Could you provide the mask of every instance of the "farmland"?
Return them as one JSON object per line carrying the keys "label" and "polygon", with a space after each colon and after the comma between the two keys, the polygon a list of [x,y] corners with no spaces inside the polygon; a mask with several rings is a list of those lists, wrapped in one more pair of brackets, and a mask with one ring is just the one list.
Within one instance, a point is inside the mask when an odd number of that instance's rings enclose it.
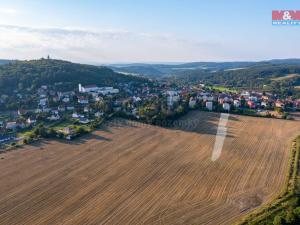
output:
{"label": "farmland", "polygon": [[272,200],[281,190],[284,185],[289,157],[289,151],[292,139],[300,133],[300,121],[291,121],[240,116],[234,115],[229,116],[227,135],[220,158],[212,163],[211,159],[219,118],[219,114],[194,111],[177,121],[174,127],[168,129],[121,120],[108,122],[97,131],[73,142],[50,140],[40,142],[21,150],[8,152],[0,155],[0,224],[109,224],[231,224],[252,210]]}

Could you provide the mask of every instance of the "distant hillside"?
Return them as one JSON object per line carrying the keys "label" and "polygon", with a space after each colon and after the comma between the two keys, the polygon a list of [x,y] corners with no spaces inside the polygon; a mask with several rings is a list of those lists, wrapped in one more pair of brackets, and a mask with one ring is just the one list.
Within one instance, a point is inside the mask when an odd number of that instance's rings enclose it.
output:
{"label": "distant hillside", "polygon": [[72,86],[76,87],[79,83],[86,84],[109,85],[113,86],[117,83],[122,82],[129,82],[133,81],[140,82],[148,81],[146,79],[139,77],[116,73],[107,67],[100,67],[73,63],[65,61],[48,59],[40,59],[42,60],[19,61],[11,62],[11,63],[0,66],[0,93],[8,93],[14,90],[23,90],[27,89],[32,90],[43,85],[53,84],[57,82],[69,82]]}
{"label": "distant hillside", "polygon": [[0,59],[0,65],[7,64],[12,61],[10,60]]}
{"label": "distant hillside", "polygon": [[282,65],[300,65],[300,59],[275,59],[273,60],[264,61],[256,62],[249,62],[245,61],[237,62],[196,62],[176,64],[137,64],[139,63],[131,64],[124,64],[110,65],[109,67],[116,71],[122,72],[142,75],[147,77],[158,78],[156,79],[179,75],[183,73],[191,74],[189,73],[210,72],[217,72],[229,70],[235,70],[237,69],[263,66]]}
{"label": "distant hillside", "polygon": [[202,82],[208,84],[215,85],[219,85],[231,87],[254,88],[259,88],[268,87],[271,89],[290,89],[291,87],[300,85],[300,76],[297,74],[300,74],[300,65],[294,64],[273,64],[269,63],[265,64],[262,63],[261,65],[257,64],[253,66],[241,69],[233,70],[226,70],[214,72],[210,71],[197,70],[183,71],[174,76],[175,79],[184,82]]}
{"label": "distant hillside", "polygon": [[111,65],[110,67],[115,71],[136,74],[152,78],[160,78],[167,77],[178,74],[182,71],[196,70],[211,71],[229,69],[240,67],[247,67],[255,64],[251,62],[226,62],[222,63],[212,62],[190,62],[192,63],[176,64],[127,64]]}
{"label": "distant hillside", "polygon": [[164,73],[158,69],[150,65],[149,66],[145,65],[142,66],[138,65],[137,66],[133,65],[132,66],[118,67],[110,67],[116,72],[117,72],[129,74],[134,74],[147,77],[156,79],[156,78],[164,76]]}

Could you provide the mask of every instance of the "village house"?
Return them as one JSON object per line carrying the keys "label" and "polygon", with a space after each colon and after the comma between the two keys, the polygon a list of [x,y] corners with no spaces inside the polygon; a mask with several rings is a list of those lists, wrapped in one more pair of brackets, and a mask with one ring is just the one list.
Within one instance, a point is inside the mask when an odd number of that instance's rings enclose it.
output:
{"label": "village house", "polygon": [[90,108],[87,106],[84,107],[84,112],[86,113],[90,112]]}
{"label": "village house", "polygon": [[24,109],[19,109],[18,112],[18,116],[24,116],[28,111]]}
{"label": "village house", "polygon": [[62,100],[62,102],[67,103],[71,102],[70,101],[70,98],[68,97],[63,97]]}
{"label": "village house", "polygon": [[96,85],[95,84],[83,86],[80,84],[79,83],[78,88],[80,93],[89,93],[93,92],[98,93],[103,95],[114,94],[119,93],[119,90],[117,89],[112,88],[114,87],[99,87]]}
{"label": "village house", "polygon": [[53,96],[52,98],[53,102],[57,102],[61,99],[57,96]]}
{"label": "village house", "polygon": [[283,109],[285,108],[285,106],[283,102],[279,100],[278,99],[275,103],[275,107]]}
{"label": "village house", "polygon": [[300,99],[296,99],[298,100],[295,100],[294,104],[296,109],[300,109]]}
{"label": "village house", "polygon": [[93,84],[84,86],[80,84],[78,86],[78,91],[81,93],[83,93],[96,92],[98,89],[97,85]]}
{"label": "village house", "polygon": [[57,94],[60,99],[65,98],[63,97],[68,97],[69,98],[74,96],[75,94],[75,92],[73,91],[69,91],[65,92],[58,92]]}
{"label": "village house", "polygon": [[56,121],[60,119],[60,116],[57,114],[53,114],[49,117],[47,118],[51,121]]}
{"label": "village house", "polygon": [[79,114],[77,113],[73,113],[72,116],[72,118],[84,118],[84,115]]}
{"label": "village house", "polygon": [[44,107],[43,109],[42,107],[42,112],[47,113],[48,113],[52,110],[49,108]]}
{"label": "village house", "polygon": [[73,106],[68,106],[65,108],[69,111],[71,111],[75,109],[75,107]]}
{"label": "village house", "polygon": [[252,101],[248,100],[247,103],[248,107],[251,109],[256,109],[256,103]]}
{"label": "village house", "polygon": [[64,112],[66,109],[67,108],[63,105],[59,105],[61,106],[58,106],[58,111],[60,112]]}
{"label": "village house", "polygon": [[196,99],[195,100],[192,96],[189,101],[189,106],[190,108],[194,108],[195,107],[197,102]]}
{"label": "village house", "polygon": [[179,101],[180,99],[180,97],[179,92],[175,91],[168,91],[166,92],[167,98],[167,104],[170,108],[171,107],[175,104],[174,103]]}
{"label": "village house", "polygon": [[33,119],[32,120],[29,116],[29,119],[28,117],[26,121],[29,126],[34,126],[36,124],[37,120]]}
{"label": "village house", "polygon": [[132,98],[134,102],[140,102],[142,99],[139,97],[133,96]]}
{"label": "village house", "polygon": [[224,110],[229,111],[230,111],[231,106],[230,105],[229,103],[225,102],[225,104],[224,102],[222,106]]}
{"label": "village house", "polygon": [[88,98],[83,96],[79,96],[78,99],[78,103],[83,104],[88,104],[89,102]]}
{"label": "village house", "polygon": [[268,103],[266,101],[262,101],[261,104],[261,108],[267,108],[268,107]]}
{"label": "village house", "polygon": [[46,106],[47,102],[47,98],[43,98],[39,99],[39,106],[43,106],[42,107]]}
{"label": "village house", "polygon": [[14,130],[17,129],[18,125],[17,127],[17,122],[15,121],[9,121],[11,122],[7,122],[6,125],[6,129]]}
{"label": "village house", "polygon": [[85,118],[81,118],[83,117],[79,118],[79,123],[84,124],[88,124],[90,122],[89,119]]}
{"label": "village house", "polygon": [[36,110],[35,108],[35,113],[41,113],[42,111],[42,109],[41,108],[37,108]]}
{"label": "village house", "polygon": [[95,117],[100,117],[104,115],[104,113],[102,112],[97,112],[93,115],[95,115]]}
{"label": "village house", "polygon": [[242,92],[240,97],[244,98],[245,100],[249,100],[250,96],[250,93],[248,91],[244,91]]}
{"label": "village house", "polygon": [[233,101],[233,104],[235,108],[239,108],[241,105],[240,101],[236,99]]}
{"label": "village house", "polygon": [[206,109],[208,109],[210,111],[214,110],[213,109],[213,102],[211,101],[207,101],[206,104]]}
{"label": "village house", "polygon": [[58,131],[63,134],[67,140],[71,140],[74,136],[75,134],[75,130],[73,128],[67,127],[65,127],[62,129]]}

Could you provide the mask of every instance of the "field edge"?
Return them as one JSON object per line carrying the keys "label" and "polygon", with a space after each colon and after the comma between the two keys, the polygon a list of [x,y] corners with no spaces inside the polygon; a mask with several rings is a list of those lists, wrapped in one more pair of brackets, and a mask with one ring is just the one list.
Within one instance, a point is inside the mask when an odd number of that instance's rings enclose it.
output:
{"label": "field edge", "polygon": [[252,224],[250,225],[261,224],[270,224],[267,222],[273,221],[274,217],[278,214],[283,210],[287,210],[290,206],[289,202],[294,202],[292,201],[299,196],[300,180],[300,134],[292,141],[289,159],[289,163],[287,171],[286,180],[284,186],[277,196],[271,200],[263,206],[258,208],[242,217],[239,221],[234,223],[234,225],[247,225]]}

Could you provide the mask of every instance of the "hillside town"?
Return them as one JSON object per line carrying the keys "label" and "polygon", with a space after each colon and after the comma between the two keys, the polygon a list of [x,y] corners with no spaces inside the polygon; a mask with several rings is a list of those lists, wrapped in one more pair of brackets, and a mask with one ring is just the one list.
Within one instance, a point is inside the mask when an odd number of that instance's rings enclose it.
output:
{"label": "hillside town", "polygon": [[[55,136],[68,139],[69,140],[76,136],[75,128],[87,127],[96,121],[101,121],[113,115],[138,120],[149,123],[158,124],[157,121],[171,119],[175,116],[183,114],[190,110],[200,110],[220,112],[224,112],[255,116],[271,117],[283,119],[294,119],[289,112],[295,112],[300,110],[300,99],[295,99],[291,96],[287,97],[282,97],[273,93],[262,92],[246,90],[239,91],[223,90],[201,84],[190,86],[182,86],[176,87],[167,83],[145,83],[138,86],[133,83],[124,84],[123,82],[113,87],[106,86],[100,87],[94,84],[84,85],[78,83],[78,88],[61,90],[60,86],[65,84],[46,85],[42,85],[34,95],[15,92],[13,97],[4,95],[0,96],[0,106],[7,105],[8,99],[15,98],[20,108],[17,110],[3,110],[0,115],[0,145],[4,145],[26,140],[26,134],[40,126],[53,129]],[[27,102],[25,105],[21,103]]]}

